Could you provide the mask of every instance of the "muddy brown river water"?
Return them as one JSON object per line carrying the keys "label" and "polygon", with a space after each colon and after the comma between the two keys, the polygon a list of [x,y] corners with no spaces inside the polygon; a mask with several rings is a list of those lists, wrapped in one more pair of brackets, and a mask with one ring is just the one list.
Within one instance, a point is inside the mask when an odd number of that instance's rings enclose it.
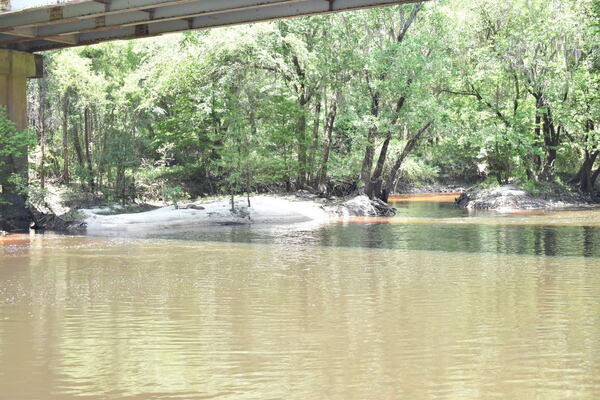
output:
{"label": "muddy brown river water", "polygon": [[484,214],[470,215],[437,198],[398,202],[399,216],[384,220],[357,219],[318,226],[200,228],[178,232],[150,232],[142,238],[116,237],[14,236],[0,240],[0,399],[411,399],[600,399],[600,213],[596,210],[510,215]]}

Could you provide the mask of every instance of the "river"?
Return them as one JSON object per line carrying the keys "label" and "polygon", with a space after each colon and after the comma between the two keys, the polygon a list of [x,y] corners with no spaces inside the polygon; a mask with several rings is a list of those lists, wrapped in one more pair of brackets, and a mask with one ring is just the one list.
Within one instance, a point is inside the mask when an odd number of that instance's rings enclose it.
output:
{"label": "river", "polygon": [[359,218],[322,225],[198,228],[177,232],[152,232],[142,238],[41,235],[13,236],[0,240],[0,399],[383,399],[600,399],[600,210],[508,214],[470,213],[453,207],[450,196],[397,197],[398,216],[387,219]]}

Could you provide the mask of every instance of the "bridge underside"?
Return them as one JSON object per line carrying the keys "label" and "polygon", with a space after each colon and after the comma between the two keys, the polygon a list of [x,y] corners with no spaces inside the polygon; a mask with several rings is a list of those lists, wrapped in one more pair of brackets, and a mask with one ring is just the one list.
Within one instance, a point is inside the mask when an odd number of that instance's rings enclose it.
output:
{"label": "bridge underside", "polygon": [[[94,0],[32,0],[28,1],[12,0],[13,4],[11,11],[0,12],[0,49],[7,49],[29,52],[36,52],[58,48],[93,44],[111,40],[130,39],[160,35],[165,33],[201,29],[294,17],[329,13],[357,9],[415,2],[417,0]],[[10,0],[4,9],[10,7]],[[32,4],[39,7],[31,8]]]}

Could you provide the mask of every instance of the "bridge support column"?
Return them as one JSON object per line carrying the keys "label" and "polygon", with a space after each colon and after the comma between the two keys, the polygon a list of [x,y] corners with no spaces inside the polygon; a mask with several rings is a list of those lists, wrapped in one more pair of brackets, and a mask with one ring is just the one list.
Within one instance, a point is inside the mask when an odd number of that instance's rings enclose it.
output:
{"label": "bridge support column", "polygon": [[[8,117],[15,125],[18,131],[27,128],[27,78],[42,77],[42,57],[31,54],[17,51],[0,49],[0,106],[5,107]],[[24,198],[12,192],[10,187],[5,180],[7,176],[14,172],[26,174],[28,161],[26,157],[11,157],[5,161],[0,174],[0,185],[2,185],[2,199],[9,202],[9,204],[0,203],[0,230],[14,230],[27,229],[30,221],[30,216],[25,207]]]}

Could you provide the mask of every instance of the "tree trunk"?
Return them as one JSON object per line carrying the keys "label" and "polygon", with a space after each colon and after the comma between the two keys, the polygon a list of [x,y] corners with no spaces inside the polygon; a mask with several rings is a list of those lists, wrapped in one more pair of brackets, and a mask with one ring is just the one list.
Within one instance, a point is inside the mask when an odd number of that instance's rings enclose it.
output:
{"label": "tree trunk", "polygon": [[319,140],[319,132],[321,112],[321,100],[318,98],[315,107],[315,117],[313,123],[312,141],[311,144],[308,164],[310,169],[309,174],[309,178],[308,180],[314,184],[316,180],[316,166],[317,152]]}
{"label": "tree trunk", "polygon": [[47,134],[46,130],[45,107],[45,101],[46,97],[47,87],[46,79],[44,78],[39,79],[39,118],[40,138],[40,142],[41,156],[39,170],[40,168],[40,176],[39,174],[41,188],[44,189],[45,187],[45,181],[46,175],[45,166],[46,156]]}
{"label": "tree trunk", "polygon": [[69,106],[68,97],[65,95],[63,99],[63,109],[62,132],[63,137],[62,140],[63,165],[62,174],[62,180],[64,184],[68,184],[70,180],[69,171],[69,160],[68,137],[68,110]]}
{"label": "tree trunk", "polygon": [[296,128],[298,137],[298,175],[297,182],[300,189],[305,187],[307,174],[307,150],[306,127],[306,113],[305,106],[303,103],[301,113],[298,119]]}
{"label": "tree trunk", "polygon": [[592,194],[594,190],[594,176],[593,167],[597,158],[600,153],[600,151],[595,151],[593,154],[586,150],[584,162],[582,166],[578,172],[569,182],[578,186],[581,191]]}
{"label": "tree trunk", "polygon": [[[100,190],[104,187],[104,175],[106,171],[105,161],[107,149],[108,139],[108,135],[112,130],[114,115],[111,109],[110,116],[108,126],[104,128],[100,145],[97,154],[99,154],[98,161],[97,175],[98,179],[98,183],[97,185]],[[109,180],[107,178],[107,184],[109,184]],[[107,167],[110,168],[110,166]]]}
{"label": "tree trunk", "polygon": [[92,122],[91,119],[91,109],[87,106],[84,111],[84,129],[85,151],[86,160],[88,175],[88,184],[91,191],[94,192],[95,188],[93,169],[90,147]]}
{"label": "tree trunk", "polygon": [[[390,142],[392,138],[392,132],[388,131],[380,152],[376,168],[370,179],[370,184],[367,189],[366,193],[368,197],[372,199],[376,197],[381,198],[384,185],[383,174]],[[391,123],[394,124],[398,121],[400,111],[401,111],[406,100],[406,97],[402,96],[398,101],[396,105],[395,112],[396,114]]]}
{"label": "tree trunk", "polygon": [[303,68],[297,55],[293,54],[291,59],[298,81],[298,85],[296,85],[297,102],[300,108],[301,113],[298,119],[296,128],[298,143],[298,152],[297,156],[298,160],[298,173],[297,184],[298,188],[303,188],[306,186],[307,178],[307,161],[308,145],[306,135],[306,128],[307,122],[306,118],[307,110],[307,105],[310,101],[312,94],[310,90],[307,86],[306,72]]}
{"label": "tree trunk", "polygon": [[[371,174],[374,156],[374,143],[378,130],[377,126],[374,125],[369,128],[367,136],[367,141],[365,147],[365,153],[363,159],[361,170],[360,179],[363,185],[364,194],[370,192]],[[373,93],[371,97],[371,115],[376,119],[379,115],[379,104],[380,98],[379,93]]]}
{"label": "tree trunk", "polygon": [[[541,110],[542,106],[541,99],[541,95],[537,95],[533,94],[536,100],[535,108],[536,107],[535,117],[534,134],[537,144],[541,145],[543,143],[542,134],[541,132],[542,128]],[[539,154],[533,154],[532,157],[538,175],[542,168],[542,160]]]}
{"label": "tree trunk", "polygon": [[388,177],[378,193],[377,192],[376,197],[387,203],[391,190],[392,191],[400,169],[405,159],[409,155],[419,142],[426,131],[430,128],[434,121],[429,121],[411,138],[409,139],[401,153],[392,167]]}
{"label": "tree trunk", "polygon": [[85,165],[79,135],[78,128],[74,126],[73,133],[73,139],[74,147],[75,149],[78,162],[81,168],[85,168]]}
{"label": "tree trunk", "polygon": [[598,177],[600,174],[600,168],[599,166],[593,174],[592,173],[591,182],[591,187],[594,188]]}
{"label": "tree trunk", "polygon": [[557,154],[557,147],[560,145],[561,133],[563,129],[561,126],[556,127],[550,106],[541,92],[533,95],[536,99],[536,115],[541,116],[541,132],[543,136],[543,140],[546,156],[541,168],[539,175],[539,180],[548,180],[552,177]]}
{"label": "tree trunk", "polygon": [[369,185],[366,187],[365,194],[371,199],[378,197],[381,192],[383,181],[382,177],[385,164],[387,156],[388,149],[392,138],[391,132],[388,132],[384,141],[381,148],[377,164],[375,170],[371,176]]}
{"label": "tree trunk", "polygon": [[317,173],[316,187],[317,191],[326,192],[325,186],[325,182],[327,178],[327,171],[333,130],[337,113],[337,109],[338,95],[336,94],[331,101],[328,111],[326,119],[325,132],[323,142],[323,152],[319,169]]}

